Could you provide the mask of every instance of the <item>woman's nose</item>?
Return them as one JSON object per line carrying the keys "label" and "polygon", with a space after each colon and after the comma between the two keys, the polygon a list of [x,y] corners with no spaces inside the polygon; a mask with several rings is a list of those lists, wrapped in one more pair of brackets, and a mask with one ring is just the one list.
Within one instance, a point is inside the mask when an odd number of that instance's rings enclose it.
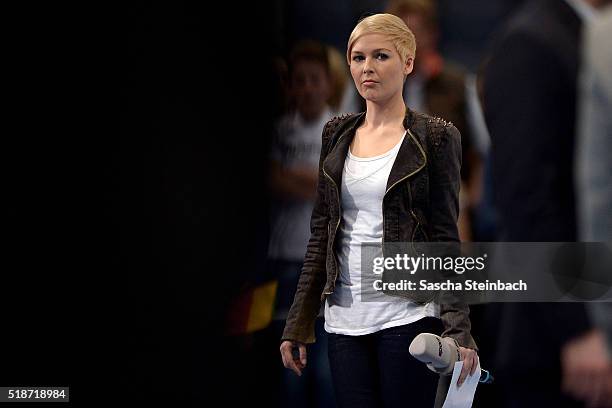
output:
{"label": "woman's nose", "polygon": [[363,73],[371,73],[372,71],[371,64],[371,60],[368,58],[366,58],[365,62],[364,60]]}

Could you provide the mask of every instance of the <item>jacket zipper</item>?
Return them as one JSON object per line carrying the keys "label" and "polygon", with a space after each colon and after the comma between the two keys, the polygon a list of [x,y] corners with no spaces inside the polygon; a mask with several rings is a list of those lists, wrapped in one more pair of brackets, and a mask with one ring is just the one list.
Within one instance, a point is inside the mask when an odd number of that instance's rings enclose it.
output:
{"label": "jacket zipper", "polygon": [[[385,227],[384,206],[384,200],[386,195],[394,186],[415,174],[421,170],[426,166],[427,162],[427,156],[421,145],[410,129],[406,129],[411,138],[412,137],[425,159],[425,160],[422,166],[397,181],[386,190],[383,196],[382,206],[383,222],[383,228],[382,245],[381,249],[383,253],[384,258],[384,245],[385,241],[384,236],[385,236],[384,231]],[[417,219],[417,227],[419,226],[419,222],[414,213],[411,206],[410,210],[411,214]],[[414,237],[414,231],[413,233],[413,239]]]}
{"label": "jacket zipper", "polygon": [[[329,155],[329,152],[322,164],[322,169],[325,176],[333,183],[336,193],[336,197],[338,205],[338,220],[335,227],[334,232],[334,239],[337,232],[340,222],[340,209],[341,203],[340,203],[338,187],[334,180],[329,176],[325,170],[325,163]],[[335,282],[337,278],[338,272],[338,267],[334,252],[333,243],[332,241],[332,254],[331,254],[335,267],[333,283],[335,288]],[[325,296],[333,293],[333,290],[332,290],[322,292]],[[328,241],[331,236],[331,230],[328,222]],[[337,145],[344,136],[343,134],[336,142],[334,146]]]}

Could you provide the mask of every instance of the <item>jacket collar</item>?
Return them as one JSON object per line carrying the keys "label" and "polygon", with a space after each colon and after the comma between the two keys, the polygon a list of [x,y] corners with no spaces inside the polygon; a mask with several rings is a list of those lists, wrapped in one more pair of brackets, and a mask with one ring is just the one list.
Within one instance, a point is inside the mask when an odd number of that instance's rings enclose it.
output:
{"label": "jacket collar", "polygon": [[[415,120],[415,113],[407,109],[403,124],[408,131],[403,141],[391,170],[387,183],[386,192],[395,184],[402,179],[417,172],[425,166],[426,160],[426,156],[423,147],[411,128]],[[365,111],[348,119],[344,126],[340,126],[339,134],[332,138],[337,141],[329,153],[324,161],[323,166],[324,173],[333,180],[339,190],[340,188],[343,169],[349,147],[353,139],[357,129],[363,122],[365,118]]]}

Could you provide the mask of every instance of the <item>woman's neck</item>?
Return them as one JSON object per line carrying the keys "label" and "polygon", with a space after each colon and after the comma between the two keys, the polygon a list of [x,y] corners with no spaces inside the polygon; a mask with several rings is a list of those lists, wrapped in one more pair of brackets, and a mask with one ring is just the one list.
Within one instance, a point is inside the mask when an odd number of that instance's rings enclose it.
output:
{"label": "woman's neck", "polygon": [[366,101],[366,114],[363,126],[372,129],[384,128],[390,126],[396,126],[399,124],[403,125],[404,120],[407,108],[400,93],[399,96],[389,100],[385,103],[380,103],[372,101]]}

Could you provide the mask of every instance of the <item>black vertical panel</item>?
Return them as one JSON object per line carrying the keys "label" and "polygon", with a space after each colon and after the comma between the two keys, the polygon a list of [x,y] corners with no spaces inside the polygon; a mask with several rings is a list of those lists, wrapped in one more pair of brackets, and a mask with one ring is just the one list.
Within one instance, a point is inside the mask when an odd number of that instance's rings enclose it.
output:
{"label": "black vertical panel", "polygon": [[126,50],[121,78],[121,136],[114,141],[111,169],[112,185],[109,203],[112,229],[116,231],[114,266],[123,274],[117,288],[121,296],[116,312],[120,319],[117,327],[119,358],[125,364],[117,373],[126,398],[134,402],[206,402],[244,381],[244,375],[229,365],[228,356],[236,355],[221,335],[228,302],[242,284],[261,270],[265,252],[267,215],[266,162],[273,113],[277,111],[270,58],[277,50],[271,33],[277,31],[274,4],[209,4],[194,1],[172,2],[136,2],[124,10],[123,27],[126,37]]}

